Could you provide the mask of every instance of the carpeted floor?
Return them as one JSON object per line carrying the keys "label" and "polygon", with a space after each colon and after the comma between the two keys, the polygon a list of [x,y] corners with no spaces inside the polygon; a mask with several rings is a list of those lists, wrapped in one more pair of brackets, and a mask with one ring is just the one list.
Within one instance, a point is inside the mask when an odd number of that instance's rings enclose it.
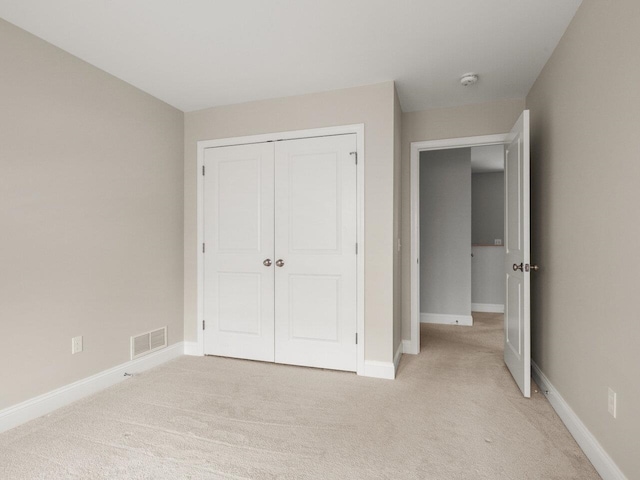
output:
{"label": "carpeted floor", "polygon": [[396,381],[358,377],[352,374],[211,357],[184,357],[137,376],[99,394],[0,435],[0,479],[214,479],[221,478],[282,479],[600,479],[535,384],[532,399],[523,399],[502,361],[502,315],[474,314],[475,327],[422,325],[422,354],[403,356]]}

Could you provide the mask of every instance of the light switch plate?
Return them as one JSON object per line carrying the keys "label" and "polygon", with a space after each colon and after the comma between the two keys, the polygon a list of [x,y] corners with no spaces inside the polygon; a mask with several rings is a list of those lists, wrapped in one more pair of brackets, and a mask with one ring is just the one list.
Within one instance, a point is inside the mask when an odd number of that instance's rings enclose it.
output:
{"label": "light switch plate", "polygon": [[617,393],[610,388],[608,388],[608,412],[615,418],[617,418]]}
{"label": "light switch plate", "polygon": [[83,351],[83,338],[82,336],[79,336],[72,338],[72,354],[74,354],[79,353]]}

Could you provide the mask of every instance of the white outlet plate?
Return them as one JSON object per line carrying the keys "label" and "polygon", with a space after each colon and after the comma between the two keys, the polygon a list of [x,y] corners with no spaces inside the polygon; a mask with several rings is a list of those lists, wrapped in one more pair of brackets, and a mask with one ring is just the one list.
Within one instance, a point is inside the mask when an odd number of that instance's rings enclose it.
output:
{"label": "white outlet plate", "polygon": [[72,354],[74,354],[79,353],[83,351],[83,338],[82,336],[79,336],[72,338]]}
{"label": "white outlet plate", "polygon": [[615,418],[617,418],[617,393],[610,388],[608,388],[608,412]]}
{"label": "white outlet plate", "polygon": [[494,239],[494,245],[502,245],[502,239]]}

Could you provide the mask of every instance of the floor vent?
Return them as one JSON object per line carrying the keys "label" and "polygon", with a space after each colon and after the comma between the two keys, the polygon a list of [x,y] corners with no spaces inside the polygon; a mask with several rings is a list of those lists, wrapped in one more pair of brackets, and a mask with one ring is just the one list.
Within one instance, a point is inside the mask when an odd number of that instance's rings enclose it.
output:
{"label": "floor vent", "polygon": [[162,328],[131,337],[131,360],[143,356],[152,352],[167,347],[167,327]]}

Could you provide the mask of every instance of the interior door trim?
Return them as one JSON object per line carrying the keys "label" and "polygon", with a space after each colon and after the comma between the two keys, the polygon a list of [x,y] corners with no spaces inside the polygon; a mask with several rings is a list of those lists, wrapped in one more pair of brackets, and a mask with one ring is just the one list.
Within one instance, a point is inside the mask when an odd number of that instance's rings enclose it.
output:
{"label": "interior door trim", "polygon": [[186,342],[185,353],[198,356],[204,356],[204,336],[203,332],[204,300],[204,264],[203,253],[204,231],[204,191],[203,170],[205,149],[217,147],[288,140],[349,134],[356,134],[357,154],[357,242],[358,246],[357,265],[357,301],[357,338],[360,339],[357,344],[357,375],[365,375],[365,366],[364,355],[365,349],[364,292],[364,268],[366,248],[364,235],[365,229],[364,201],[365,197],[365,156],[364,139],[365,129],[364,124],[352,124],[339,126],[281,132],[198,141],[197,146],[197,168],[196,172],[197,196],[197,243],[194,247],[197,255],[197,293],[196,297],[197,309],[197,342]]}

